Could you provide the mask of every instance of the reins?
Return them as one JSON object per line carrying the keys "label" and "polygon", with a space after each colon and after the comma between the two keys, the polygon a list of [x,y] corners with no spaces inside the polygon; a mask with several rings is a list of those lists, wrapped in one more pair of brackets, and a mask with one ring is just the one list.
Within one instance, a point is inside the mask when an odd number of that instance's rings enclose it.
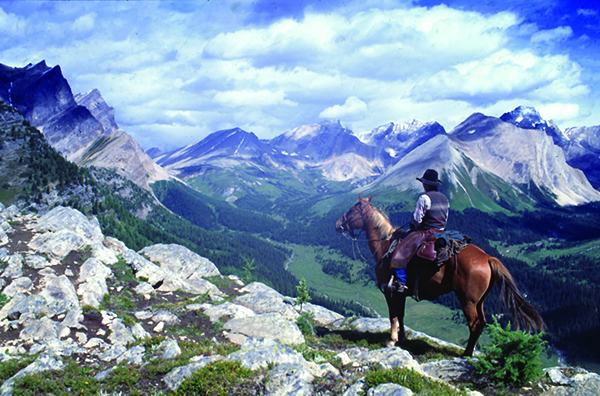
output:
{"label": "reins", "polygon": [[[361,213],[357,218],[363,219],[364,215],[364,209],[370,207],[369,217],[365,220],[363,220],[363,225],[359,231],[358,235],[354,236],[353,229],[347,232],[352,235],[347,235],[345,231],[342,235],[352,242],[354,258],[356,261],[356,251],[362,260],[366,262],[370,260],[365,258],[358,247],[359,238],[365,229],[371,218],[375,212],[379,212],[381,215],[381,211],[375,207],[369,202],[365,207],[361,209]],[[381,245],[382,241],[387,240],[393,235],[393,231],[392,233],[384,237],[377,238],[371,239],[368,238],[363,241],[369,242],[378,241],[378,244],[374,251],[371,258],[375,261],[375,265],[379,264],[386,255],[385,253],[378,261],[375,256]],[[355,217],[351,220],[354,221]],[[345,222],[349,224],[349,221]]]}

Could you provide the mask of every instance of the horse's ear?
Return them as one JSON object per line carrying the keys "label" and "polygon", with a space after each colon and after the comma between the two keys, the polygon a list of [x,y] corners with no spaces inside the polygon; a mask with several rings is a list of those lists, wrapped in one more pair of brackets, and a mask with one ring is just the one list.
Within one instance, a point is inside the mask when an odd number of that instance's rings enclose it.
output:
{"label": "horse's ear", "polygon": [[367,203],[371,202],[373,195],[372,195],[369,197],[365,199],[365,197],[364,199],[360,193],[359,194],[359,201],[362,202],[369,202]]}

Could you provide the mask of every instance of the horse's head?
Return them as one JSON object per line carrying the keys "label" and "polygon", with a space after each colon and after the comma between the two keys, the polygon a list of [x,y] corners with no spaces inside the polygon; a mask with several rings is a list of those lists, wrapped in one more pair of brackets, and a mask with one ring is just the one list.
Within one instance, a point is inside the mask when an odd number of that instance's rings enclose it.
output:
{"label": "horse's head", "polygon": [[347,212],[343,214],[336,223],[335,230],[341,233],[347,231],[354,237],[354,230],[362,230],[366,222],[365,216],[373,210],[373,206],[371,204],[372,195],[368,198],[363,198],[359,193],[359,202],[352,206]]}

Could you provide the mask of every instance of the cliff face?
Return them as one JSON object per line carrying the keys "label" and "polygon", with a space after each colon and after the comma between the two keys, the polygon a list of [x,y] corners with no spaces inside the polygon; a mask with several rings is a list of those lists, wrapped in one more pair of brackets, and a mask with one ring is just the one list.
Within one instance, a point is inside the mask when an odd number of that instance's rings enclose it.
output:
{"label": "cliff face", "polygon": [[[68,359],[75,359],[89,380],[108,385],[118,364],[129,366],[130,371],[140,376],[139,384],[130,385],[146,392],[150,382],[154,392],[175,390],[201,368],[219,361],[238,361],[245,367],[263,373],[252,386],[258,394],[312,394],[318,390],[330,389],[329,394],[356,395],[366,388],[360,379],[371,364],[379,364],[385,368],[400,367],[411,368],[424,377],[447,381],[469,381],[474,371],[467,360],[455,358],[423,363],[407,350],[398,347],[366,348],[338,341],[328,344],[325,337],[317,343],[308,340],[298,326],[301,309],[321,331],[340,338],[349,333],[356,339],[389,338],[389,321],[385,318],[348,318],[308,302],[298,307],[294,298],[284,296],[259,281],[246,284],[235,276],[222,276],[212,262],[178,245],[152,245],[136,253],[116,239],[103,236],[96,218],[89,219],[76,210],[58,206],[44,215],[24,214],[14,206],[7,208],[0,204],[0,288],[4,297],[0,302],[0,363],[29,359],[24,368],[5,380],[0,390],[2,395],[10,395],[17,379],[27,374],[54,371],[53,381],[60,377]],[[554,383],[564,383],[561,388],[544,384],[548,395],[565,387],[574,392],[599,390],[600,376],[582,371],[569,379],[558,368],[550,371]],[[409,338],[440,351],[461,348],[410,330]],[[167,362],[168,370],[153,373],[150,381],[149,368]],[[387,384],[379,387],[405,392],[399,385]]]}
{"label": "cliff face", "polygon": [[84,94],[73,95],[67,81],[63,76],[59,66],[50,69],[43,61],[35,65],[29,65],[24,68],[12,68],[0,64],[0,99],[19,110],[25,119],[40,130],[50,145],[70,161],[83,166],[95,166],[112,169],[145,189],[150,190],[149,184],[155,181],[170,179],[167,171],[156,165],[139,144],[129,135],[118,127],[114,117],[114,109],[106,104],[99,91],[94,89]]}

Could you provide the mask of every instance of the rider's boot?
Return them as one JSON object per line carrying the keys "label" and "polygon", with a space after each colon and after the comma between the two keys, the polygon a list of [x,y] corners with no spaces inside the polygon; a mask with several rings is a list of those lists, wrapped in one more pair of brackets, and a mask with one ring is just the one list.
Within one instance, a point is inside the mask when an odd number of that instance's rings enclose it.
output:
{"label": "rider's boot", "polygon": [[396,269],[395,272],[395,276],[393,276],[390,280],[390,289],[397,292],[404,292],[407,288],[406,284],[407,274],[406,269]]}

